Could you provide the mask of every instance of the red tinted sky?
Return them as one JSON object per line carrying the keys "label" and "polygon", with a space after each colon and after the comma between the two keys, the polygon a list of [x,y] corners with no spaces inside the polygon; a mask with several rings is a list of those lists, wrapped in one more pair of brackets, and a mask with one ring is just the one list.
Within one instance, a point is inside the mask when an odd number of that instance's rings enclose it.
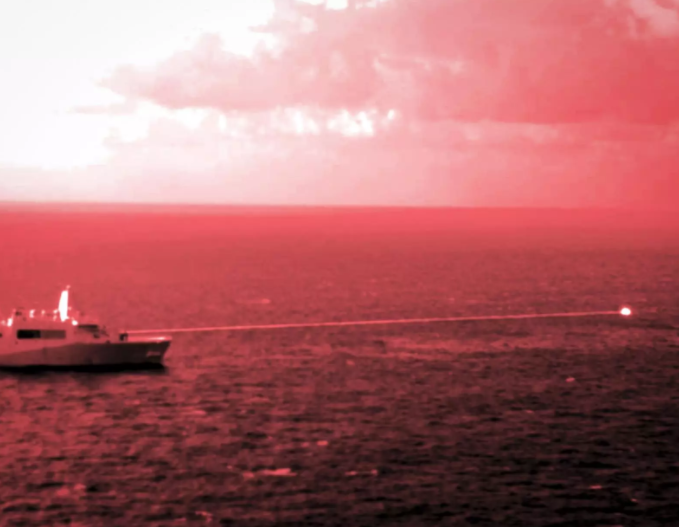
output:
{"label": "red tinted sky", "polygon": [[679,0],[331,0],[327,1],[261,0],[131,1],[27,0],[0,9],[0,65],[5,73],[0,92],[0,200],[143,201],[282,204],[341,204],[553,206],[625,205],[672,206],[679,194]]}

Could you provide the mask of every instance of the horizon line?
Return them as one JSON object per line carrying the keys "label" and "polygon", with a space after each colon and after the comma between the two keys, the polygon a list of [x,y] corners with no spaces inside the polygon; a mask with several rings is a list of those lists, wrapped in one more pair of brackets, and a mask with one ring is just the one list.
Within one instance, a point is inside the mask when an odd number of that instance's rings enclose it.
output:
{"label": "horizon line", "polygon": [[57,208],[72,207],[78,209],[88,208],[151,209],[227,209],[292,210],[296,209],[311,210],[364,211],[374,210],[389,211],[515,211],[608,212],[635,212],[672,213],[679,214],[679,210],[669,206],[665,207],[636,205],[477,205],[369,204],[302,204],[249,203],[209,202],[168,202],[142,201],[138,202],[122,201],[46,201],[0,200],[0,210],[5,209]]}

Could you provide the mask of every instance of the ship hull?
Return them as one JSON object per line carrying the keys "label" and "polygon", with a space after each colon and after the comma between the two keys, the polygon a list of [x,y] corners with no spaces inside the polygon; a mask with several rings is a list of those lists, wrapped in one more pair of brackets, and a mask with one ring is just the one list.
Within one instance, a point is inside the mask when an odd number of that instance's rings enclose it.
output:
{"label": "ship hull", "polygon": [[148,340],[133,340],[122,342],[103,342],[99,343],[79,342],[65,344],[61,346],[39,347],[27,349],[6,350],[0,353],[0,368],[55,367],[144,366],[161,365],[164,357],[172,341],[164,339],[150,339]]}

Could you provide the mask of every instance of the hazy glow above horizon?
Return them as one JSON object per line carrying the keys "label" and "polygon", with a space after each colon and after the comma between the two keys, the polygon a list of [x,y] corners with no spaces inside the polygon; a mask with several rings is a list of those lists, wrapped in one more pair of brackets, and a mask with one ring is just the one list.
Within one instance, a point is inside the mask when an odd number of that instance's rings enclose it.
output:
{"label": "hazy glow above horizon", "polygon": [[142,135],[154,118],[174,113],[173,117],[183,123],[192,124],[191,112],[171,112],[145,105],[139,110],[120,115],[78,113],[73,111],[76,107],[121,104],[124,99],[98,85],[100,81],[120,65],[151,66],[173,54],[189,48],[204,34],[219,34],[226,50],[234,54],[251,55],[258,45],[267,44],[267,36],[251,31],[250,27],[266,23],[274,13],[273,0],[250,0],[246,3],[236,0],[197,0],[191,3],[150,0],[139,2],[128,0],[87,2],[83,0],[65,0],[57,3],[44,0],[26,0],[14,3],[0,15],[0,65],[4,73],[0,91],[0,164],[51,169],[71,168],[104,162],[107,158],[106,138],[112,135],[135,137]]}
{"label": "hazy glow above horizon", "polygon": [[[246,3],[236,0],[201,0],[192,3],[149,0],[142,3],[125,0],[121,2],[103,1],[94,6],[82,0],[66,0],[57,5],[44,0],[26,0],[0,20],[0,65],[8,74],[0,89],[0,165],[54,170],[73,169],[104,164],[110,160],[110,143],[129,143],[147,138],[156,122],[177,122],[188,130],[195,130],[207,119],[209,112],[200,108],[173,110],[145,101],[121,112],[81,111],[90,108],[121,107],[126,104],[125,98],[101,86],[100,82],[121,65],[151,67],[180,52],[188,50],[205,34],[218,35],[226,52],[250,57],[259,46],[271,47],[274,43],[271,36],[250,29],[268,23],[274,13],[274,0],[251,0]],[[314,117],[300,108],[292,108],[270,118],[271,131],[299,135],[318,135],[322,130],[350,137],[373,137],[379,119],[382,124],[394,121],[394,110],[380,118],[373,112],[341,110],[322,117]],[[327,9],[343,9],[347,7],[346,0],[325,2]],[[224,129],[229,119],[221,121],[220,132],[233,136],[235,131]]]}

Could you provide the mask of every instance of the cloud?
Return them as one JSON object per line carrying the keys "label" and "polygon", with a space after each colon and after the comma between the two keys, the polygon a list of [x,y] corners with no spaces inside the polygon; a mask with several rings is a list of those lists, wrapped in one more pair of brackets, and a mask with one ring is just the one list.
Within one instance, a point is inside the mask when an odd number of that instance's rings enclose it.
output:
{"label": "cloud", "polygon": [[[158,170],[158,181],[180,181],[192,158],[220,161],[198,166],[213,189],[205,195],[241,201],[289,203],[411,203],[447,205],[603,205],[670,203],[679,191],[671,176],[679,165],[676,125],[679,121],[679,36],[672,33],[671,14],[679,12],[679,0],[655,0],[646,12],[631,0],[389,0],[368,8],[325,9],[321,6],[280,0],[276,19],[257,30],[269,33],[279,44],[248,57],[230,54],[216,36],[207,35],[194,47],[147,69],[123,67],[105,82],[118,93],[173,109],[204,108],[216,111],[225,127],[225,136],[214,141],[200,132],[184,139],[161,134],[119,152],[127,166],[154,166],[144,155],[167,161]],[[348,142],[335,131],[349,129],[347,124],[332,129],[340,114],[347,120],[378,122],[392,112],[400,118],[363,135],[372,140]],[[185,157],[177,158],[181,144],[187,148]],[[667,23],[654,18],[660,13],[670,17]],[[365,122],[358,128],[372,130]]]}
{"label": "cloud", "polygon": [[335,108],[358,107],[365,103],[373,92],[378,81],[376,73],[370,64],[370,57],[359,50],[330,51],[322,59],[318,57],[319,49],[289,51],[277,57],[264,50],[251,58],[229,53],[223,49],[221,39],[214,35],[206,35],[190,50],[175,55],[154,69],[146,70],[129,66],[118,69],[103,85],[125,96],[147,99],[170,108],[202,107],[215,108],[225,111],[256,111],[284,106],[302,105]]}
{"label": "cloud", "polygon": [[679,57],[679,3],[663,7],[651,0],[560,0],[392,0],[368,9],[331,10],[290,0],[268,27],[258,29],[275,34],[280,44],[278,50],[262,50],[250,58],[226,53],[218,37],[206,35],[193,49],[177,54],[151,69],[122,67],[104,83],[119,94],[150,100],[170,108],[201,107],[230,111],[259,111],[288,106],[307,106],[331,109],[371,107],[400,109],[414,118],[433,120],[457,118],[531,122],[575,122],[604,119],[636,122],[669,123],[679,119],[679,69],[675,66]]}
{"label": "cloud", "polygon": [[631,9],[638,18],[647,24],[650,31],[658,37],[673,38],[679,37],[679,13],[677,9],[679,2],[671,0],[675,6],[664,7],[654,0],[629,0],[629,5]]}
{"label": "cloud", "polygon": [[[220,20],[247,33],[241,19],[203,14],[186,40],[164,20],[135,32],[144,34],[122,59],[101,51],[81,83],[62,83],[58,108],[81,105],[44,119],[54,107],[44,103],[56,90],[25,91],[42,83],[22,81],[15,90],[25,101],[4,138],[0,154],[16,165],[48,167],[52,172],[0,167],[0,198],[210,201],[250,203],[480,205],[557,205],[674,204],[679,193],[675,175],[679,164],[679,37],[677,30],[678,0],[276,0],[276,17],[255,29],[263,38],[228,34]],[[103,74],[115,60],[124,60],[102,83],[109,90],[91,92],[90,77]],[[45,78],[67,77],[63,64],[54,62]],[[262,24],[270,17],[264,1],[250,23]],[[30,104],[45,109],[33,120]]]}

